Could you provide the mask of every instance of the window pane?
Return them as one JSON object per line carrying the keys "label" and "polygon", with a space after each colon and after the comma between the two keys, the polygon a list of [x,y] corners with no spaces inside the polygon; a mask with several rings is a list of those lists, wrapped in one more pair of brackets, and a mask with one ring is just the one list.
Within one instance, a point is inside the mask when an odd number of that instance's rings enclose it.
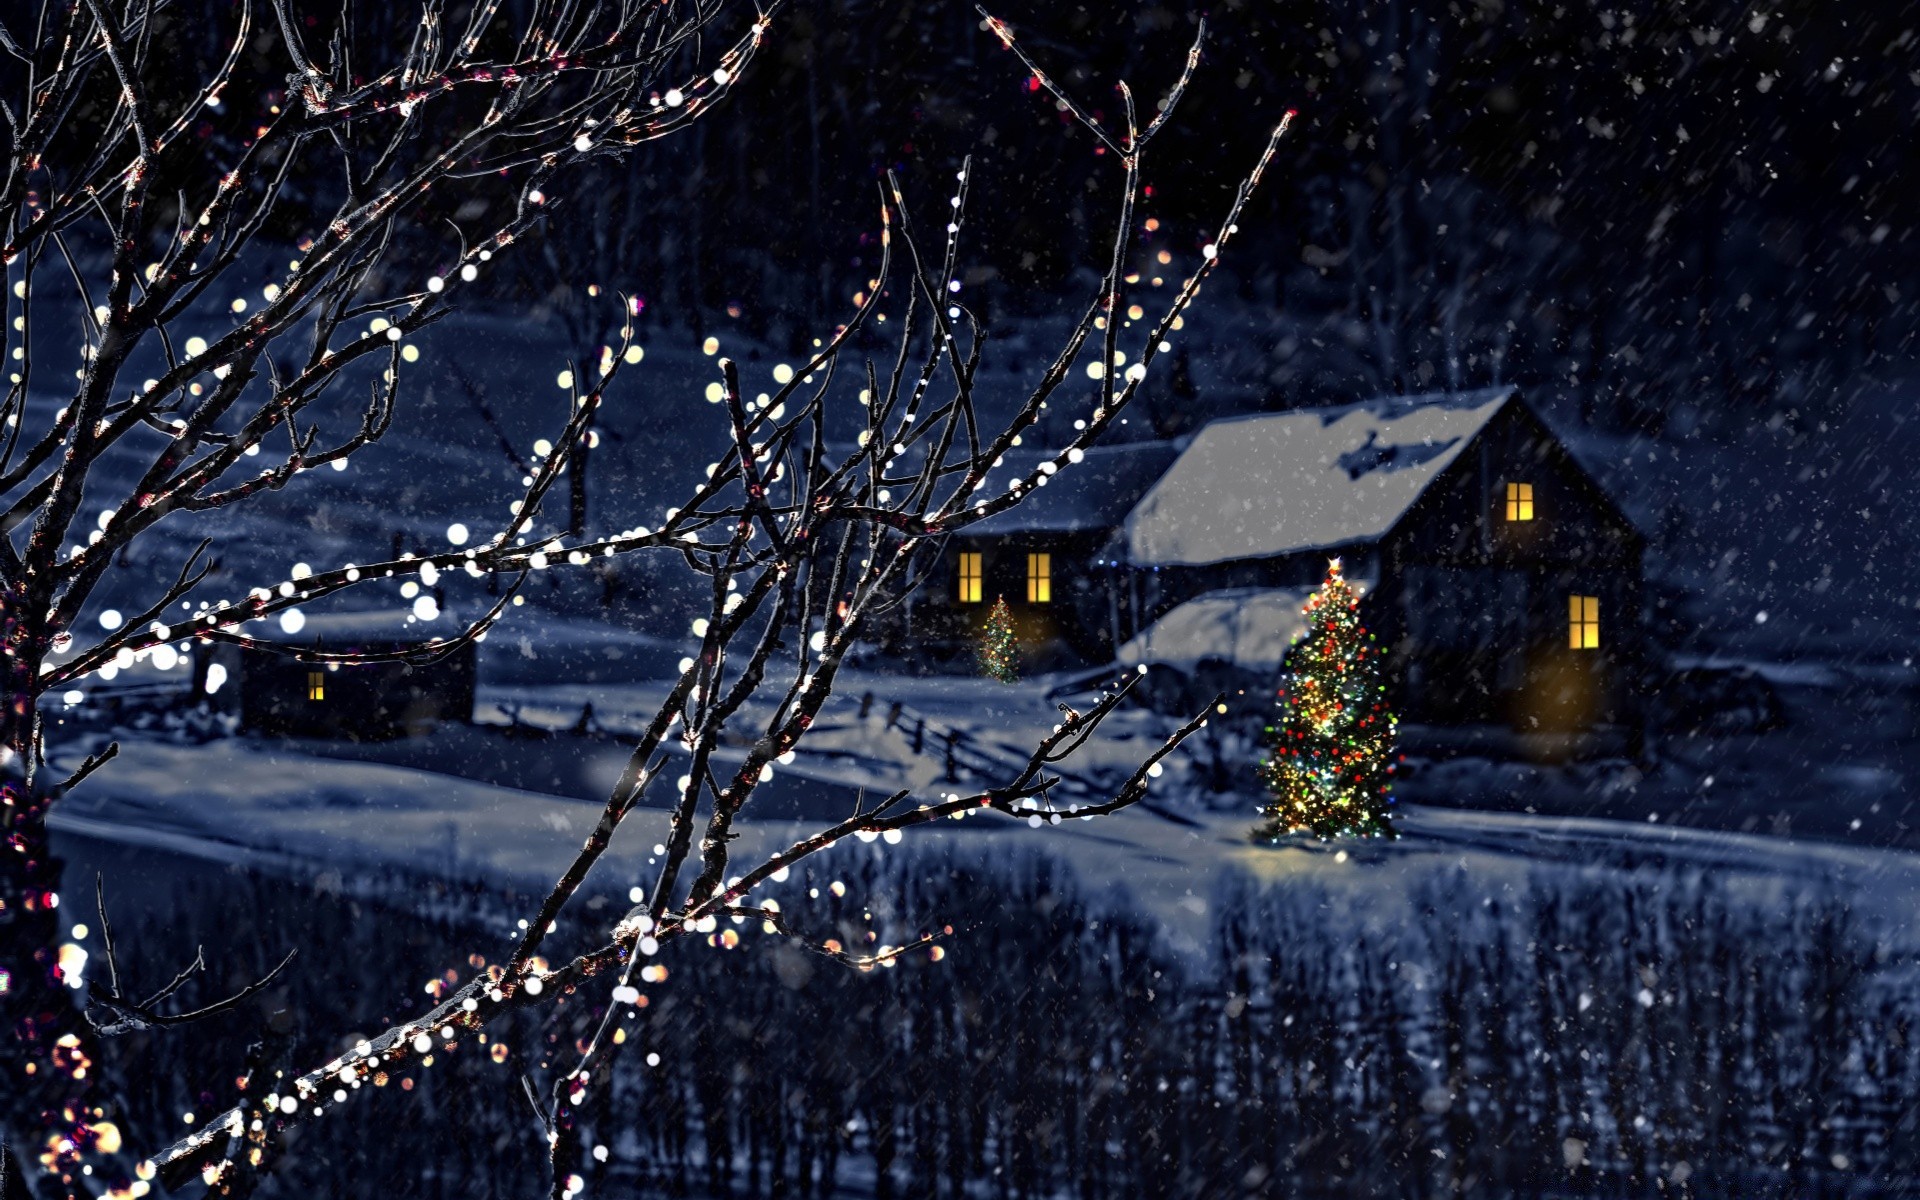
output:
{"label": "window pane", "polygon": [[1051,557],[1049,553],[1027,555],[1027,598],[1029,603],[1051,603]]}
{"label": "window pane", "polygon": [[1574,595],[1569,597],[1569,647],[1575,649],[1597,649],[1599,645],[1599,597]]}
{"label": "window pane", "polygon": [[979,603],[982,597],[983,585],[983,555],[978,552],[962,552],[959,557],[958,599],[964,603]]}

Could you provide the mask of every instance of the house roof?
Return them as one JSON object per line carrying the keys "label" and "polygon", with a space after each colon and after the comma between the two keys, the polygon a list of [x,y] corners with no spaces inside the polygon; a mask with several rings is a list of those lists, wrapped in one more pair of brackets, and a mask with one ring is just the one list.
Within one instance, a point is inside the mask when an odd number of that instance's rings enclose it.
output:
{"label": "house roof", "polygon": [[1120,536],[1130,562],[1141,565],[1199,565],[1371,542],[1385,535],[1516,393],[1510,386],[1464,393],[1389,398],[1335,408],[1311,409],[1218,420],[1204,427],[1126,517]]}
{"label": "house roof", "polygon": [[422,622],[406,609],[338,611],[306,614],[299,632],[293,635],[282,634],[277,626],[271,628],[270,640],[305,647],[317,640],[330,649],[354,646],[389,648],[404,645],[423,645],[437,638],[450,638],[465,631],[469,621],[444,613],[437,620]]}
{"label": "house roof", "polygon": [[[1079,532],[1111,530],[1119,525],[1139,500],[1180,456],[1180,447],[1172,442],[1154,441],[1090,447],[1080,462],[1060,472],[1018,504],[962,531],[969,535],[998,535],[1029,532]],[[1056,456],[1057,451],[1019,450],[1007,452],[1001,466],[989,473],[986,495],[1002,487],[1010,480],[1032,476],[1042,461]]]}

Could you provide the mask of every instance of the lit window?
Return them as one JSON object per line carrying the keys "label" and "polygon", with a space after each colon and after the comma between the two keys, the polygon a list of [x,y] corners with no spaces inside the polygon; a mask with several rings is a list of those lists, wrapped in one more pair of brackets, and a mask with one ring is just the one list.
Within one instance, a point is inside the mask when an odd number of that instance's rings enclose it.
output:
{"label": "lit window", "polygon": [[959,601],[963,603],[978,603],[982,601],[983,587],[983,554],[976,552],[962,552],[959,556]]}
{"label": "lit window", "polygon": [[308,673],[308,697],[311,702],[325,699],[325,676],[323,672],[314,671]]}
{"label": "lit window", "polygon": [[1047,552],[1027,555],[1027,603],[1042,604],[1051,602],[1051,556]]}
{"label": "lit window", "polygon": [[1511,483],[1506,484],[1506,519],[1510,522],[1522,522],[1534,520],[1534,501],[1533,488],[1530,483]]}
{"label": "lit window", "polygon": [[1599,597],[1574,595],[1570,596],[1569,611],[1569,647],[1573,649],[1596,649],[1600,645]]}

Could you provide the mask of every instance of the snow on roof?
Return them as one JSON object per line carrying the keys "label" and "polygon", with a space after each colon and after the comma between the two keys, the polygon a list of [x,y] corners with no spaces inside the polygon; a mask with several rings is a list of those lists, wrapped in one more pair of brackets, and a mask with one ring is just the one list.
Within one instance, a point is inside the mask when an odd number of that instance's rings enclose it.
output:
{"label": "snow on roof", "polygon": [[1121,665],[1148,664],[1171,665],[1191,672],[1202,659],[1213,658],[1246,668],[1276,669],[1295,636],[1305,633],[1309,624],[1302,611],[1315,587],[1271,589],[1228,589],[1205,593],[1175,607],[1121,647],[1114,660]]}
{"label": "snow on roof", "polygon": [[[1180,454],[1180,447],[1170,442],[1155,441],[1091,447],[1081,462],[1067,466],[1019,504],[966,529],[965,533],[995,535],[1024,532],[1077,532],[1114,529]],[[1058,451],[1007,452],[1002,465],[989,473],[983,494],[995,494],[1014,478],[1029,478],[1043,460],[1053,458]]]}
{"label": "snow on roof", "polygon": [[265,636],[268,640],[306,647],[316,640],[333,647],[350,644],[385,645],[424,644],[437,638],[450,638],[465,631],[468,621],[443,613],[432,621],[421,621],[406,609],[390,610],[359,610],[307,613],[296,634],[288,636],[274,618],[268,618]]}
{"label": "snow on roof", "polygon": [[1511,386],[1472,392],[1382,399],[1348,406],[1225,419],[1208,424],[1126,518],[1124,538],[1130,561],[1142,565],[1205,564],[1368,542],[1383,536],[1515,393]]}

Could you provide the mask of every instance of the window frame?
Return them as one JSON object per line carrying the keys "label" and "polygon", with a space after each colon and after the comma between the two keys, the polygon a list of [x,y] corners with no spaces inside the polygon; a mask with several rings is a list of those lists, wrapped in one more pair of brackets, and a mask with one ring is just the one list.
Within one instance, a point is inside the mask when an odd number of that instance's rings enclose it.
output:
{"label": "window frame", "polygon": [[1505,505],[1506,521],[1511,524],[1528,523],[1536,520],[1536,509],[1534,485],[1528,482],[1508,481],[1505,486]]}
{"label": "window frame", "polygon": [[1575,651],[1596,650],[1600,648],[1600,597],[1596,595],[1570,594],[1568,612],[1568,648]]}
{"label": "window frame", "polygon": [[980,551],[963,551],[959,552],[957,579],[957,602],[964,604],[982,603],[984,592],[984,553]]}
{"label": "window frame", "polygon": [[308,671],[307,676],[307,698],[309,702],[325,701],[325,683],[326,671]]}
{"label": "window frame", "polygon": [[1052,603],[1052,573],[1050,552],[1029,552],[1027,556],[1027,603],[1039,605]]}

